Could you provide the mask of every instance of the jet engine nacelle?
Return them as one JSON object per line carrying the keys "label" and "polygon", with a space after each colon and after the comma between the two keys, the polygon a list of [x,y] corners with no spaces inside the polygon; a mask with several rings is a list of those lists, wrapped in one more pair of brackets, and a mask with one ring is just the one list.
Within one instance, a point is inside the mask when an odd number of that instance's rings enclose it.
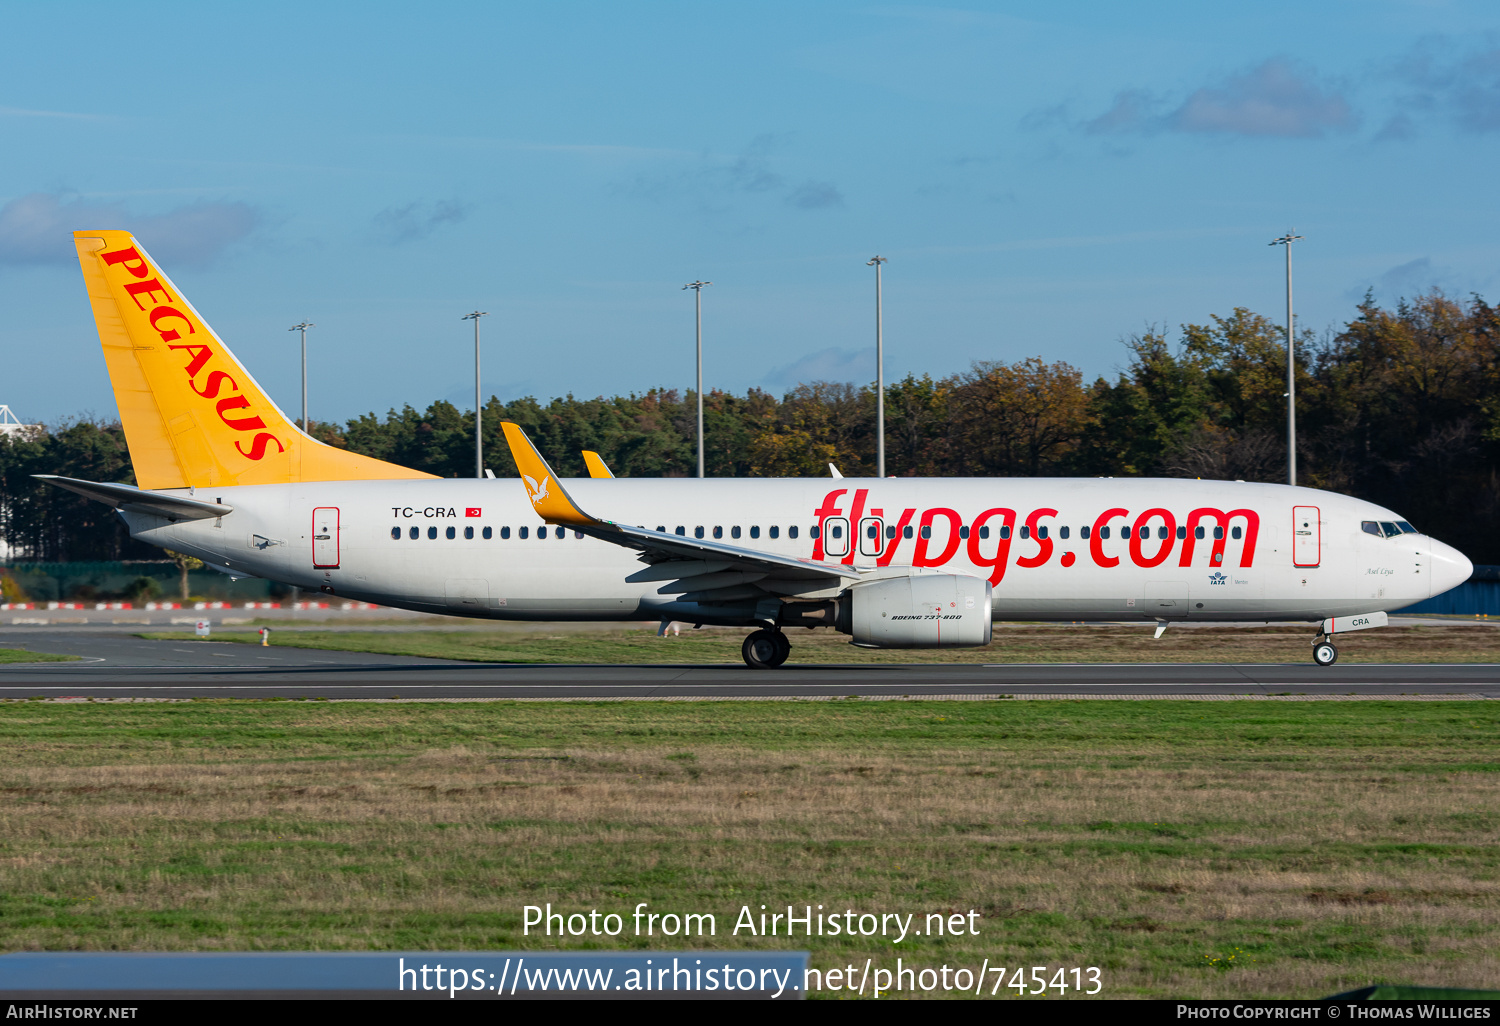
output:
{"label": "jet engine nacelle", "polygon": [[883,579],[853,586],[843,598],[850,610],[849,629],[854,644],[867,647],[898,648],[974,647],[990,644],[992,633],[992,587],[987,580],[972,576],[948,574],[921,574],[908,577]]}

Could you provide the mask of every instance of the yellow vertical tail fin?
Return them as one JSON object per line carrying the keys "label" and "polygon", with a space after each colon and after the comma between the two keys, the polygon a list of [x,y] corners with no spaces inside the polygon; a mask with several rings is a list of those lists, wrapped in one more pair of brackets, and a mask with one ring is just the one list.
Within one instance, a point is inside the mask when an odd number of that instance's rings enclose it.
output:
{"label": "yellow vertical tail fin", "polygon": [[139,486],[150,489],[284,483],[302,481],[425,478],[431,475],[339,449],[311,439],[281,412],[175,286],[127,231],[75,231],[75,243]]}

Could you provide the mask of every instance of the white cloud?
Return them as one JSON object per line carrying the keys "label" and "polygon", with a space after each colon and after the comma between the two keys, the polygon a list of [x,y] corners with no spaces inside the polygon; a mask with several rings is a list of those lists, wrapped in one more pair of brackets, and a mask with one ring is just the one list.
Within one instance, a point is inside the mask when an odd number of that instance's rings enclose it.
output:
{"label": "white cloud", "polygon": [[76,230],[113,229],[129,230],[154,257],[169,263],[202,265],[211,261],[227,247],[248,235],[260,220],[258,210],[243,202],[202,202],[189,204],[157,215],[131,215],[119,206],[92,202],[75,196],[64,199],[65,194],[34,193],[19,197],[0,208],[0,263],[21,264],[70,263],[76,259],[71,233]]}
{"label": "white cloud", "polygon": [[800,384],[821,381],[862,383],[875,380],[875,349],[871,347],[853,350],[830,347],[804,356],[792,363],[772,370],[763,380],[766,387],[788,389]]}
{"label": "white cloud", "polygon": [[1111,108],[1080,126],[1089,133],[1116,133],[1162,131],[1229,134],[1256,137],[1318,138],[1328,132],[1352,129],[1359,120],[1341,92],[1319,83],[1313,71],[1284,58],[1272,58],[1242,73],[1228,77],[1220,83],[1196,89],[1173,109],[1169,100],[1139,89],[1127,89],[1117,94]]}

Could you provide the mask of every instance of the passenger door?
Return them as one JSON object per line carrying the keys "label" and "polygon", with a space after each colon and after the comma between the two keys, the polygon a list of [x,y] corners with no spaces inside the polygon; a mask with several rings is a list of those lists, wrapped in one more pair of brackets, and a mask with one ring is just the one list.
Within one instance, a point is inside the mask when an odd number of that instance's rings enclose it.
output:
{"label": "passenger door", "polygon": [[1320,565],[1321,557],[1321,544],[1320,509],[1314,506],[1294,506],[1293,511],[1292,553],[1294,566],[1301,567],[1316,567]]}
{"label": "passenger door", "polygon": [[328,569],[338,568],[340,563],[340,510],[336,507],[320,507],[313,510],[312,539],[313,568]]}

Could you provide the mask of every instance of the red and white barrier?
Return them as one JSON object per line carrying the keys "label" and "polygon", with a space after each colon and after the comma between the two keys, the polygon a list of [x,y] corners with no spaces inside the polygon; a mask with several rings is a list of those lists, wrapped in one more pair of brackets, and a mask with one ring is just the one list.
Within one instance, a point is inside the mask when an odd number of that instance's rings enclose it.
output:
{"label": "red and white barrier", "polygon": [[70,610],[81,610],[86,608],[85,604],[77,602],[48,602],[46,606],[47,610],[55,610],[59,609]]}
{"label": "red and white barrier", "polygon": [[147,602],[144,608],[149,611],[162,610],[176,610],[182,608],[180,603],[170,602]]}
{"label": "red and white barrier", "polygon": [[380,608],[378,605],[364,602],[344,602],[341,608],[346,611],[351,610],[371,610]]}
{"label": "red and white barrier", "polygon": [[31,610],[35,608],[34,603],[0,603],[0,610]]}
{"label": "red and white barrier", "polygon": [[134,608],[133,604],[129,602],[101,602],[95,604],[95,610],[99,611],[106,610],[130,610]]}
{"label": "red and white barrier", "polygon": [[294,603],[293,608],[299,610],[328,609],[330,604],[326,602],[301,601]]}
{"label": "red and white barrier", "polygon": [[234,608],[233,602],[220,601],[196,602],[193,607],[195,610],[216,609],[229,609]]}
{"label": "red and white barrier", "polygon": [[277,609],[281,608],[280,602],[245,602],[242,608],[247,609]]}

